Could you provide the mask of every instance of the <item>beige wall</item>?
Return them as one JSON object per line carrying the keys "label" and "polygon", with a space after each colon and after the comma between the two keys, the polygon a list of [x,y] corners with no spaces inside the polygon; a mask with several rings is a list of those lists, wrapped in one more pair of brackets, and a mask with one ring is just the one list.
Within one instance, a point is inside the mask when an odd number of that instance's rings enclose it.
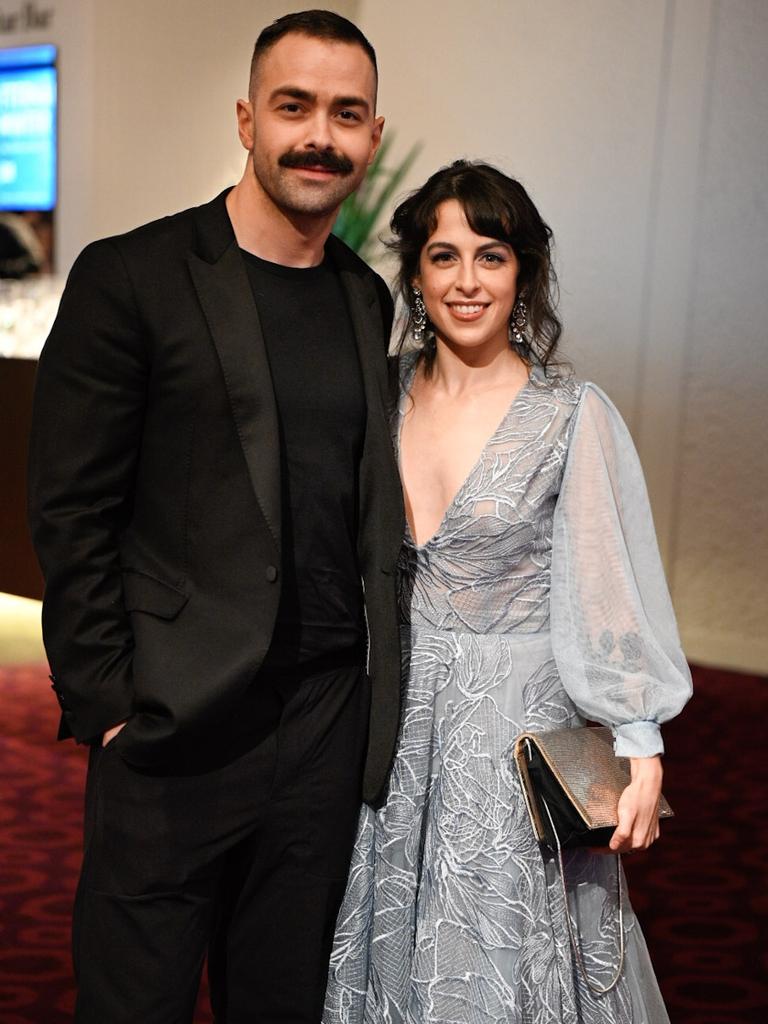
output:
{"label": "beige wall", "polygon": [[[57,267],[65,273],[77,253],[88,241],[208,199],[241,176],[244,158],[236,133],[235,100],[246,92],[252,45],[261,28],[282,14],[309,6],[301,0],[161,0],[41,0],[37,5],[53,10],[50,26],[40,31],[0,36],[0,46],[12,46],[51,41],[60,47],[60,199],[57,214]],[[353,0],[336,0],[328,7],[353,17],[357,6]],[[16,0],[0,0],[0,11],[15,11],[22,5]]]}
{"label": "beige wall", "polygon": [[[425,144],[407,185],[416,185],[441,164],[462,155],[491,160],[523,179],[556,233],[567,351],[581,375],[597,380],[614,398],[630,424],[644,463],[662,547],[687,653],[694,660],[768,672],[768,613],[767,446],[763,440],[768,370],[766,351],[768,236],[763,177],[768,161],[768,4],[761,0],[495,0],[469,5],[464,0],[351,0],[332,7],[357,19],[378,50],[382,73],[380,105],[402,153],[414,140]],[[266,22],[305,3],[241,0],[46,0],[56,13],[52,32],[0,39],[1,46],[48,40],[61,46],[61,204],[59,214],[59,263],[64,271],[85,241],[204,200],[240,175],[243,158],[235,133],[234,101],[244,90],[252,40]]]}
{"label": "beige wall", "polygon": [[[241,177],[245,156],[236,135],[235,100],[247,94],[248,72],[254,41],[260,30],[279,15],[308,7],[306,0],[220,0],[97,0],[94,4],[95,76],[100,88],[95,119],[95,155],[94,232],[100,234],[123,230],[145,220],[207,200]],[[332,8],[348,15],[356,5],[335,0]]]}
{"label": "beige wall", "polygon": [[402,152],[416,139],[426,145],[406,184],[415,186],[440,165],[462,156],[490,160],[523,180],[555,232],[566,331],[565,350],[581,375],[598,381],[616,401],[632,429],[646,471],[657,527],[686,650],[692,660],[768,672],[768,528],[768,447],[763,440],[768,373],[768,221],[763,187],[768,151],[768,5],[762,0],[503,0],[422,2],[362,0],[357,18],[378,49],[382,71],[381,108]]}
{"label": "beige wall", "polygon": [[673,588],[689,647],[703,660],[768,669],[768,455],[768,207],[765,190],[768,161],[768,5],[760,0],[732,0],[715,5],[709,41],[704,111],[698,165],[689,186],[695,198],[691,252],[684,292],[685,318],[683,360],[687,370],[682,389],[682,428],[677,444],[677,475],[673,482],[674,526],[672,548]]}

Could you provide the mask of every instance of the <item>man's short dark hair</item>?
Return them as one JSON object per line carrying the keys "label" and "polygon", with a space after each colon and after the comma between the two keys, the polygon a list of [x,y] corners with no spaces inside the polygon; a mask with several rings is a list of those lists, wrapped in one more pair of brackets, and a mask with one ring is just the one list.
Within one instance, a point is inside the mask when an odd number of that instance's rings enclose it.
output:
{"label": "man's short dark hair", "polygon": [[318,9],[287,14],[279,18],[262,30],[256,41],[251,62],[249,86],[249,95],[252,95],[255,73],[259,60],[277,42],[286,35],[293,33],[300,34],[313,38],[359,45],[371,60],[376,78],[378,81],[378,70],[375,50],[360,29],[349,20],[331,11]]}

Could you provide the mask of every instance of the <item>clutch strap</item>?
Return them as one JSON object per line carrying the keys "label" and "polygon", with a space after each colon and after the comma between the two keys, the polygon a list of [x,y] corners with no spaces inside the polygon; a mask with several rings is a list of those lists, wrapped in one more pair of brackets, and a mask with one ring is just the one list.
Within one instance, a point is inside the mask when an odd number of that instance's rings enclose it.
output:
{"label": "clutch strap", "polygon": [[565,915],[570,942],[579,970],[590,991],[595,995],[603,995],[613,990],[617,984],[623,971],[625,956],[624,907],[620,865],[620,855],[616,854],[616,871],[618,908],[617,921],[619,933],[619,964],[613,977],[607,986],[601,986],[593,982],[589,977],[574,930],[569,909],[561,844],[551,813],[545,799],[539,796],[548,818],[556,841],[556,851],[563,897]]}

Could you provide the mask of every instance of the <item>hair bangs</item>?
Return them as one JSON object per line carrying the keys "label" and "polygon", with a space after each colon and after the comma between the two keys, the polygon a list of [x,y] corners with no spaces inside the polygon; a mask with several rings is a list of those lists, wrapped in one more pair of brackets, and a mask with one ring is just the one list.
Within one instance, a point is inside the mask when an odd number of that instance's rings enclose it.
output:
{"label": "hair bangs", "polygon": [[[411,194],[395,210],[391,223],[394,238],[388,244],[400,259],[397,286],[408,311],[404,321],[401,348],[411,328],[414,297],[412,281],[418,272],[420,253],[437,226],[439,208],[445,202],[454,200],[460,203],[471,230],[480,237],[492,238],[509,245],[519,259],[518,292],[529,308],[529,336],[520,354],[527,362],[536,362],[545,367],[552,361],[562,329],[557,313],[557,280],[551,257],[551,233],[522,184],[491,165],[460,160],[433,174],[422,187]],[[425,372],[429,373],[435,352],[426,345],[422,350]]]}

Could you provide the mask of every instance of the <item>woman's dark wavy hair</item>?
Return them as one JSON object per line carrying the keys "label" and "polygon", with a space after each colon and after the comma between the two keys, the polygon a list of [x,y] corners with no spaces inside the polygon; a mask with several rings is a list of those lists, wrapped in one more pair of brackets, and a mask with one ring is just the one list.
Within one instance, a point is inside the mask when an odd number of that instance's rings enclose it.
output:
{"label": "woman's dark wavy hair", "polygon": [[[551,230],[542,219],[523,186],[494,167],[484,163],[459,160],[441,169],[396,208],[390,224],[394,238],[387,244],[399,256],[400,264],[396,285],[409,310],[399,348],[400,352],[412,328],[412,312],[415,298],[412,281],[418,274],[421,251],[437,225],[437,209],[443,202],[456,199],[460,202],[472,230],[482,236],[495,238],[510,245],[519,261],[517,292],[528,308],[528,325],[523,333],[525,341],[523,346],[513,345],[520,356],[528,363],[537,363],[544,367],[551,363],[562,331],[562,325],[555,311],[558,297],[557,281],[551,258]],[[434,343],[425,342],[422,348],[425,373],[430,374],[435,354]]]}

